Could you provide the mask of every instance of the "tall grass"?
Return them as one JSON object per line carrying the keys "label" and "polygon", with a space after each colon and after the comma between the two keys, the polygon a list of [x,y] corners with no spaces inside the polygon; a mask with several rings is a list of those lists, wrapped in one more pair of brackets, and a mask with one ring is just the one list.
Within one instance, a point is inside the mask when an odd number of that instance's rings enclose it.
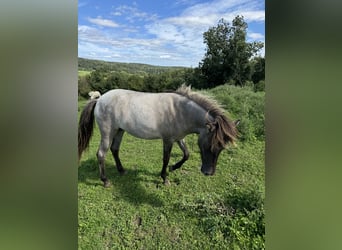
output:
{"label": "tall grass", "polygon": [[245,141],[249,141],[255,139],[265,140],[265,115],[264,111],[265,103],[265,92],[255,92],[249,87],[240,87],[229,85],[222,85],[210,90],[204,92],[211,95],[220,103],[224,106],[222,107],[227,111],[228,115],[235,119],[240,119],[241,123],[239,125],[240,136],[240,140]]}

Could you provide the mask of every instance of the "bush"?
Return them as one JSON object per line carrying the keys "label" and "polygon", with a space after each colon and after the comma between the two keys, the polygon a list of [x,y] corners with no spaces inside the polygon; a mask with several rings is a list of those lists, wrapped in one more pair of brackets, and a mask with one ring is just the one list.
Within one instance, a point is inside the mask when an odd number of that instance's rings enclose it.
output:
{"label": "bush", "polygon": [[86,76],[79,76],[78,81],[78,95],[81,97],[85,98],[89,98],[88,93],[90,90],[91,92],[91,88]]}
{"label": "bush", "polygon": [[254,91],[256,92],[261,91],[265,91],[265,82],[266,81],[262,80],[258,82],[254,85]]}
{"label": "bush", "polygon": [[251,187],[249,188],[237,188],[229,194],[226,200],[226,206],[229,207],[230,214],[230,218],[226,220],[227,229],[224,232],[227,237],[242,249],[264,249],[265,247],[264,243],[265,227],[264,198],[261,191],[259,191],[257,187]]}
{"label": "bush", "polygon": [[265,139],[265,117],[264,113],[265,97],[265,92],[255,92],[249,87],[239,87],[228,85],[222,85],[208,91],[206,92],[208,93],[214,96],[214,97],[223,107],[228,113],[228,116],[234,119],[241,119],[238,129],[240,133],[240,140],[245,141],[256,139]]}

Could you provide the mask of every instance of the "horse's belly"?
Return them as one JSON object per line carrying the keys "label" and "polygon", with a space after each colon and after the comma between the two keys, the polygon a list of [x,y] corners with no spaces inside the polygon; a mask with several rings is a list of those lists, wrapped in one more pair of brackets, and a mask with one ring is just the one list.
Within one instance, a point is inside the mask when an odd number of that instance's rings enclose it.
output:
{"label": "horse's belly", "polygon": [[153,122],[148,120],[144,120],[142,121],[138,119],[132,119],[127,120],[127,121],[123,120],[120,122],[121,124],[120,128],[124,130],[130,134],[136,137],[144,139],[157,139],[162,137],[160,130],[160,129],[157,124]]}
{"label": "horse's belly", "polygon": [[156,129],[150,126],[147,126],[143,124],[141,124],[137,126],[133,128],[133,127],[129,125],[123,127],[125,127],[123,129],[130,134],[136,137],[144,139],[158,139],[162,137],[159,131]]}
{"label": "horse's belly", "polygon": [[147,133],[144,131],[140,131],[134,130],[136,131],[130,131],[126,130],[127,132],[133,136],[138,137],[136,138],[147,139],[159,139],[162,137],[159,134],[155,133]]}

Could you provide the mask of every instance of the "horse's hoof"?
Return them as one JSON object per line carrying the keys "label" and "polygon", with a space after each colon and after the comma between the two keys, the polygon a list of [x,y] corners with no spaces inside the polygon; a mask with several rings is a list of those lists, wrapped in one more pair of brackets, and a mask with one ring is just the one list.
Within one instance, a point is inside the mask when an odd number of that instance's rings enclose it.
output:
{"label": "horse's hoof", "polygon": [[118,172],[120,173],[119,174],[122,176],[127,174],[127,171],[126,170],[122,170]]}
{"label": "horse's hoof", "polygon": [[163,180],[165,181],[163,182],[165,186],[170,186],[171,185],[170,181],[166,179],[167,180]]}
{"label": "horse's hoof", "polygon": [[172,165],[170,166],[169,167],[169,172],[171,172],[175,169],[173,169],[173,165]]}
{"label": "horse's hoof", "polygon": [[104,184],[104,188],[107,188],[111,186],[111,185],[110,181],[105,181]]}

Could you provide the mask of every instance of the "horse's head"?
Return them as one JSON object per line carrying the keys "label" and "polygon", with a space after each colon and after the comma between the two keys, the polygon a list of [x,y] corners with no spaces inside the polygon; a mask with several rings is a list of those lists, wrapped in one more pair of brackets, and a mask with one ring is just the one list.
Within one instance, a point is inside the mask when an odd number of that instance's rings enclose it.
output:
{"label": "horse's head", "polygon": [[225,119],[219,118],[211,122],[207,121],[206,128],[199,134],[198,143],[199,147],[202,161],[201,172],[206,175],[214,175],[215,173],[218,157],[221,152],[229,142],[233,143],[237,135],[237,131],[236,126],[239,124],[240,120],[229,122]]}

